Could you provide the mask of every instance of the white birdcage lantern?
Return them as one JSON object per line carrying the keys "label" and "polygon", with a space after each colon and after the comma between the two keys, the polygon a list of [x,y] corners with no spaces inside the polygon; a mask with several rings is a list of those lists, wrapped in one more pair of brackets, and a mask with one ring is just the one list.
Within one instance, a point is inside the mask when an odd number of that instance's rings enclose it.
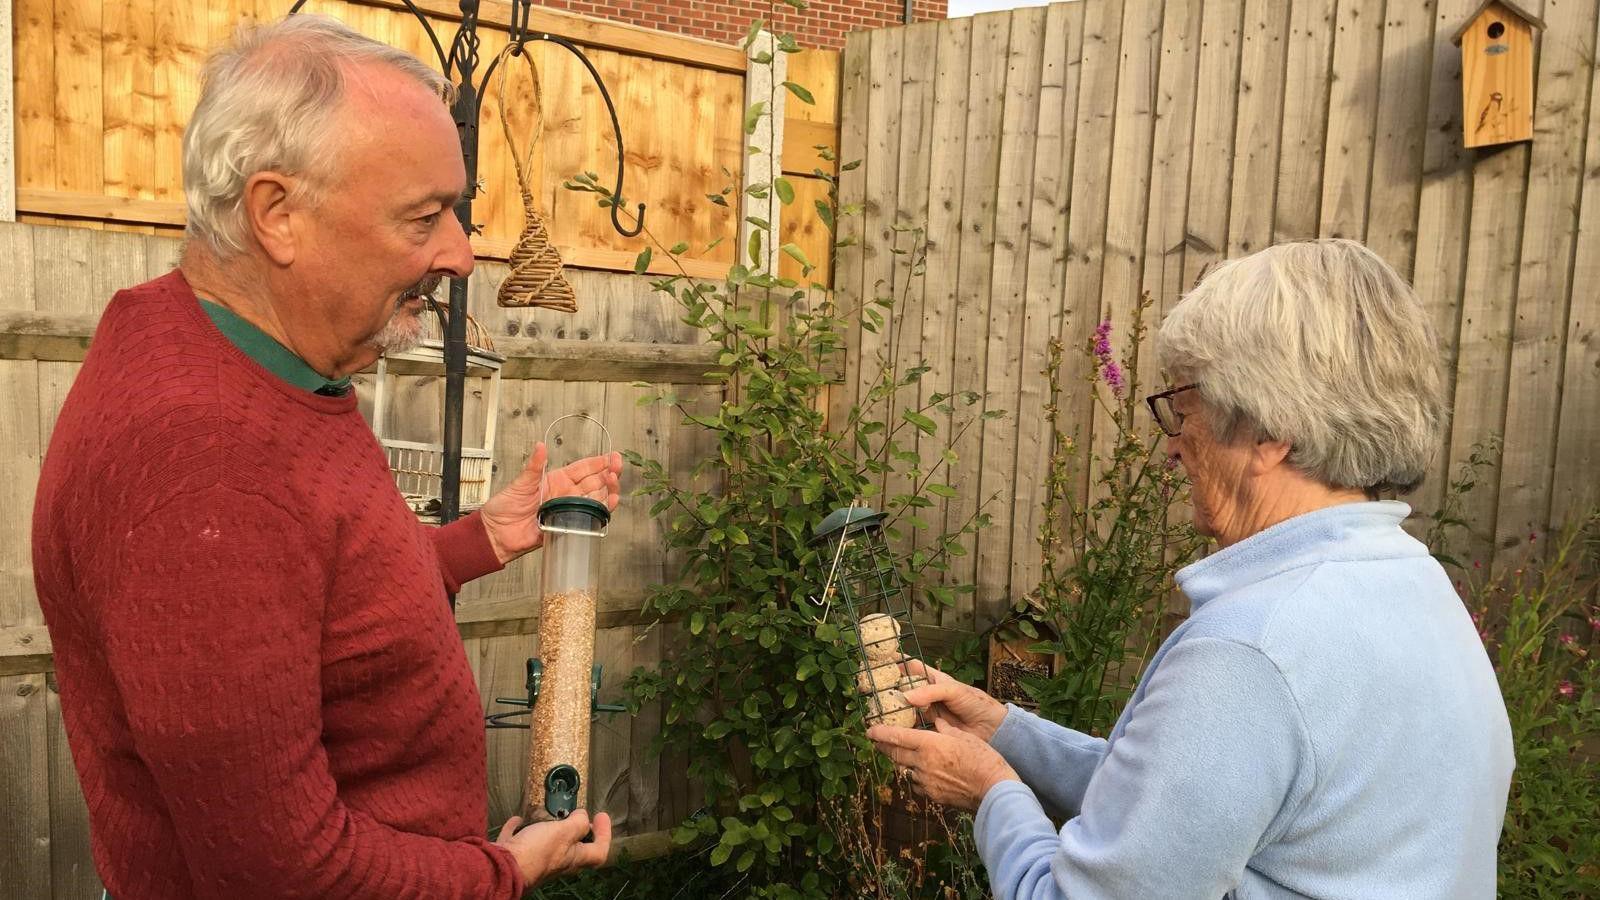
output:
{"label": "white birdcage lantern", "polygon": [[[391,418],[396,385],[392,376],[445,376],[442,309],[429,308],[438,315],[421,315],[424,333],[417,346],[407,351],[385,353],[376,363],[372,428],[385,450],[396,485],[414,512],[425,521],[437,521],[442,504],[442,476],[445,452],[443,442],[398,438]],[[494,465],[493,454],[504,356],[495,352],[487,332],[468,315],[466,375],[469,393],[476,380],[483,395],[484,417],[481,446],[472,446],[464,424],[460,474],[460,510],[463,515],[482,506],[489,497]]]}

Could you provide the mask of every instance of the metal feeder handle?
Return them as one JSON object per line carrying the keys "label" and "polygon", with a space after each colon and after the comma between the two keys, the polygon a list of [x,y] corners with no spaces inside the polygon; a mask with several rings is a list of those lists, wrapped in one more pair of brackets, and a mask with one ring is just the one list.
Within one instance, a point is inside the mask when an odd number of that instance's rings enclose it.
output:
{"label": "metal feeder handle", "polygon": [[[557,424],[568,419],[583,419],[591,422],[600,428],[604,438],[601,451],[602,456],[610,453],[612,442],[609,431],[601,421],[585,413],[571,413],[559,417],[551,422],[544,433],[542,440],[546,448],[547,458],[541,477],[540,503],[552,500],[549,488],[549,475],[551,467],[550,444],[550,435]],[[547,527],[541,524],[541,530],[556,533],[564,533],[569,530],[556,527]],[[603,536],[605,530],[603,526],[600,534]]]}

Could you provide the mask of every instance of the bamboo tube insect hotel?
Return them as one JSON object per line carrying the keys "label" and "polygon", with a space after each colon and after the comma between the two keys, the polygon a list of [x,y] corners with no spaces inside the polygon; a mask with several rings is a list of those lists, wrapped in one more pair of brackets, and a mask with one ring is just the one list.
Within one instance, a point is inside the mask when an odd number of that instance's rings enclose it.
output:
{"label": "bamboo tube insect hotel", "polygon": [[884,724],[926,728],[932,724],[904,699],[904,692],[926,682],[925,677],[906,672],[905,662],[909,659],[921,660],[923,655],[912,618],[907,591],[883,533],[885,515],[868,508],[853,506],[832,511],[815,529],[813,544],[822,548],[827,571],[821,596],[815,600],[824,607],[824,615],[839,624],[856,660],[855,684],[864,701],[866,725]]}

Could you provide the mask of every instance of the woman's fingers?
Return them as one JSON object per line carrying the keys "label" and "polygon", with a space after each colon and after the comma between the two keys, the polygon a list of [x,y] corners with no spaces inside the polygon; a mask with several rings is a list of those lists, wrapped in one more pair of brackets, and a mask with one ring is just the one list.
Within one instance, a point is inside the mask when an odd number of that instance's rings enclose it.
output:
{"label": "woman's fingers", "polygon": [[924,709],[936,703],[944,703],[956,699],[964,688],[952,681],[946,681],[931,684],[905,691],[903,695],[906,701],[912,705]]}

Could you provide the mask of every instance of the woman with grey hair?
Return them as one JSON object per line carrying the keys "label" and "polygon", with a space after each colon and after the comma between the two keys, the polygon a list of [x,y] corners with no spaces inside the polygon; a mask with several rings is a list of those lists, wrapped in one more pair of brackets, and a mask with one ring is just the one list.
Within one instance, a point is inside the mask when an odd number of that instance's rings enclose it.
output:
{"label": "woman with grey hair", "polygon": [[1158,649],[1112,732],[1103,740],[1061,727],[941,675],[907,698],[934,711],[935,732],[877,727],[868,732],[927,796],[976,813],[975,836],[997,898],[1488,898],[1494,896],[1496,850],[1513,763],[1508,721],[1490,661],[1447,576],[1423,546],[1400,528],[1410,508],[1377,496],[1418,485],[1445,421],[1436,347],[1425,313],[1411,288],[1374,253],[1353,241],[1327,240],[1276,246],[1223,266],[1204,279],[1168,316],[1156,338],[1157,355],[1173,386],[1148,400],[1191,484],[1196,529],[1216,540],[1214,553],[1176,573],[1192,613]]}

